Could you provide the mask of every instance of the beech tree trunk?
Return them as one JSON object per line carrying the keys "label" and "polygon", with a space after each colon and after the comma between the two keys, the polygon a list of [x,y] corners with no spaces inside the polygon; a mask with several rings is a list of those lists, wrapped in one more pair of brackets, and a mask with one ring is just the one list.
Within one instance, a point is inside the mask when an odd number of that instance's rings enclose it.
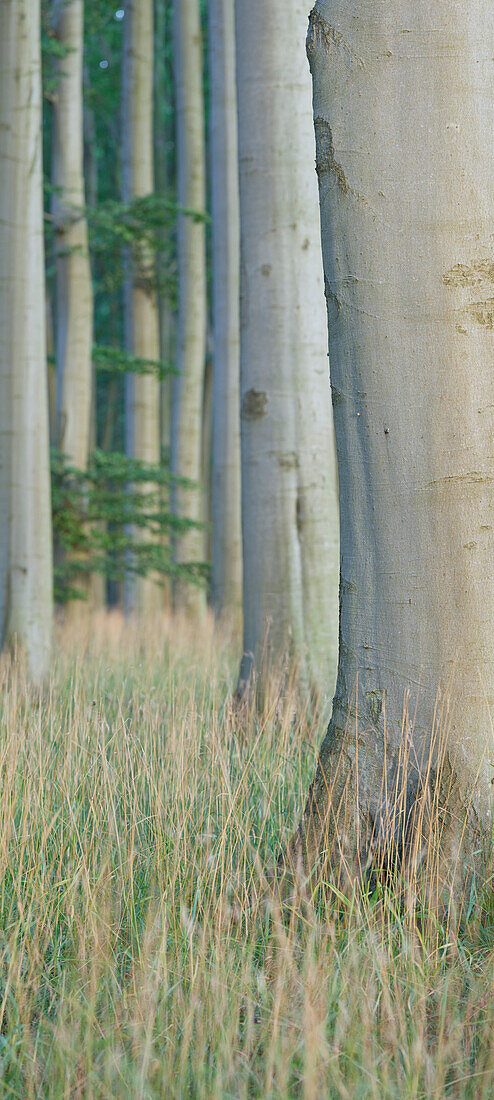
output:
{"label": "beech tree trunk", "polygon": [[[83,0],[56,0],[53,6],[53,27],[64,53],[57,65],[58,78],[52,116],[52,182],[55,188],[52,199],[52,214],[54,219],[56,267],[55,320],[56,404],[56,445],[66,455],[68,463],[81,471],[87,468],[90,450],[93,377],[92,356],[93,334],[93,294],[88,245],[83,164],[83,57],[84,11]],[[88,613],[91,585],[89,576],[81,568],[76,584],[88,599],[71,601],[65,612],[76,622]],[[84,551],[73,555],[83,565]]]}
{"label": "beech tree trunk", "polygon": [[[177,327],[177,367],[179,374],[174,387],[174,408],[172,432],[172,461],[174,473],[196,483],[197,488],[177,488],[175,502],[177,514],[198,523],[202,518],[202,493],[200,485],[202,469],[202,431],[206,336],[206,280],[205,225],[182,213],[178,220],[178,241],[179,297]],[[198,0],[173,0],[174,71],[176,106],[177,196],[180,207],[201,213],[205,210],[205,169],[202,36]],[[204,561],[204,535],[201,529],[192,527],[176,539],[176,559],[178,564]],[[175,604],[193,616],[201,616],[205,610],[205,592],[189,582],[179,581],[175,587]]]}
{"label": "beech tree trunk", "polygon": [[227,612],[236,619],[240,618],[242,603],[242,566],[239,377],[239,279],[240,245],[235,57],[235,23],[234,0],[209,0],[210,125],[210,156],[212,235],[213,313],[213,439],[212,462],[212,604],[218,613]]}
{"label": "beech tree trunk", "polygon": [[52,148],[52,180],[55,187],[52,203],[56,237],[56,355],[58,446],[67,455],[69,462],[81,470],[86,470],[89,454],[92,377],[93,297],[89,258],[83,170],[83,116],[82,85],[84,0],[71,0],[55,4],[54,27],[60,44],[66,51],[58,64],[58,80],[53,115]]}
{"label": "beech tree trunk", "polygon": [[412,830],[418,863],[428,845],[441,853],[436,870],[439,892],[455,891],[465,872],[479,866],[492,825],[492,717],[494,706],[494,553],[493,454],[494,376],[492,366],[494,316],[494,165],[492,73],[494,50],[494,8],[484,0],[387,1],[318,0],[309,20],[308,51],[313,76],[315,124],[340,493],[341,541],[340,654],[333,712],[299,837],[307,870],[329,858],[334,869],[352,871],[357,849],[361,865],[386,865],[392,853],[405,855]]}
{"label": "beech tree trunk", "polygon": [[[124,145],[122,177],[125,200],[154,193],[153,120],[153,0],[129,0],[125,7],[124,28],[124,70],[123,89]],[[156,465],[160,463],[160,382],[153,374],[130,374],[126,382],[127,452],[135,458]],[[136,356],[157,361],[160,356],[157,296],[152,284],[151,258],[142,254],[141,264],[149,278],[133,270],[125,302],[126,346]],[[132,579],[129,586],[132,594],[128,603],[140,613],[149,615],[162,601],[154,577]],[[149,531],[143,531],[142,538],[151,538]],[[149,485],[143,491],[149,492]]]}
{"label": "beech tree trunk", "polygon": [[[173,150],[174,124],[172,103],[173,99],[173,74],[171,60],[171,0],[155,0],[155,53],[153,98],[154,102],[154,144],[156,189],[161,193],[170,194],[173,184]],[[166,290],[159,293],[158,300],[160,335],[160,357],[165,364],[173,364],[175,343],[174,331],[175,323],[173,305]],[[169,459],[171,448],[171,428],[173,376],[170,372],[161,382],[161,446]],[[165,251],[169,252],[170,229],[164,228],[162,232]],[[160,273],[165,277],[167,260],[165,255],[160,260]]]}
{"label": "beech tree trunk", "polygon": [[244,651],[238,692],[245,691],[254,667],[258,672],[264,647],[269,664],[288,656],[298,664],[308,685],[331,692],[336,674],[338,561],[338,517],[317,188],[314,173],[314,143],[310,96],[310,78],[304,48],[307,14],[302,0],[287,5],[280,0],[266,4],[261,0],[239,0],[236,11],[241,233],[241,401]]}
{"label": "beech tree trunk", "polygon": [[0,252],[2,259],[0,274],[0,631],[2,640],[24,651],[30,676],[39,683],[49,669],[53,617],[50,484],[42,190],[40,12],[39,2],[0,0],[0,134]]}

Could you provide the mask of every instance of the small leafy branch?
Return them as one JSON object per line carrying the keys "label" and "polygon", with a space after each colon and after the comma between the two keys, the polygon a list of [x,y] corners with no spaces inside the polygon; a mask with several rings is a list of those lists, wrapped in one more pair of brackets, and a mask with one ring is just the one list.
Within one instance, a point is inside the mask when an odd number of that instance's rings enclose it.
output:
{"label": "small leafy branch", "polygon": [[53,449],[51,456],[53,525],[55,548],[55,596],[58,603],[87,597],[84,579],[95,573],[120,583],[129,572],[141,576],[152,575],[181,577],[199,585],[207,583],[210,567],[204,562],[193,562],[177,565],[172,556],[172,537],[200,524],[173,514],[170,507],[170,497],[173,484],[192,489],[192,483],[174,476],[166,467],[153,465],[133,459],[119,453],[93,452],[87,471],[83,472],[70,465],[60,451]]}

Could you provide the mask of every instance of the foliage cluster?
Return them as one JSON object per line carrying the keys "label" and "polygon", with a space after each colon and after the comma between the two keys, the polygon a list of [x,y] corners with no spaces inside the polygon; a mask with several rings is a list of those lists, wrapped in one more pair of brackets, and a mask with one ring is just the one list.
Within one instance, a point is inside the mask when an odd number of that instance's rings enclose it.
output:
{"label": "foliage cluster", "polygon": [[1,665],[0,924],[0,1071],[4,1096],[83,1097],[253,1098],[414,1100],[443,1097],[490,1099],[494,1074],[494,921],[491,909],[477,905],[468,925],[459,930],[442,926],[429,913],[407,914],[392,894],[370,897],[334,893],[293,900],[282,910],[261,871],[286,843],[298,819],[321,730],[316,721],[309,731],[292,693],[268,696],[262,713],[239,721],[226,696],[237,655],[211,625],[200,638],[177,620],[139,633],[115,615],[93,621],[86,637],[62,634],[50,686],[42,697],[26,692],[17,664]]}
{"label": "foliage cluster", "polygon": [[[171,475],[167,466],[155,466],[115,452],[107,453],[97,449],[92,453],[87,472],[78,470],[68,464],[64,455],[54,449],[52,453],[52,503],[55,550],[55,599],[60,603],[87,596],[87,586],[83,579],[95,574],[120,583],[130,574],[145,576],[151,573],[158,577],[178,575],[198,584],[207,579],[208,571],[204,563],[188,563],[177,567],[172,552],[172,536],[194,525],[192,521],[179,517],[172,512],[170,501],[172,487],[178,482],[186,488],[188,483]],[[140,537],[143,529],[150,537],[148,541]]]}

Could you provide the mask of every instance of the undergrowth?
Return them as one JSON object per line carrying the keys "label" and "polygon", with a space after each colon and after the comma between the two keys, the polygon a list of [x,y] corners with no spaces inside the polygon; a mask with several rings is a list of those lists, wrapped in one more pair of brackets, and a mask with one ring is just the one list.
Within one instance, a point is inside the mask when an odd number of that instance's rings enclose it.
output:
{"label": "undergrowth", "polygon": [[173,619],[137,630],[115,615],[93,620],[84,633],[60,635],[51,683],[40,696],[26,690],[18,666],[5,659],[1,668],[0,921],[0,1094],[5,1097],[286,1098],[376,1098],[491,1097],[494,1093],[494,919],[479,898],[466,926],[453,933],[430,914],[405,923],[392,892],[365,898],[325,890],[281,908],[269,894],[265,874],[297,826],[324,726],[313,711],[309,722],[294,691],[272,692],[258,717],[238,714],[230,704],[238,657],[230,637],[207,624],[201,636]]}

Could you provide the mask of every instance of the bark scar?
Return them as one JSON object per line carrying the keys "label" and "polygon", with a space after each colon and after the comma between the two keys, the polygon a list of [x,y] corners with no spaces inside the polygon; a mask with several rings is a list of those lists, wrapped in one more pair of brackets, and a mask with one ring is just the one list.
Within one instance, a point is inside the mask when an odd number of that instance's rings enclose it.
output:
{"label": "bark scar", "polygon": [[309,15],[309,24],[306,45],[307,55],[312,72],[312,61],[316,48],[322,45],[327,52],[332,48],[345,52],[351,60],[356,61],[361,68],[365,68],[363,59],[357,55],[345,41],[342,34],[333,26],[326,21],[316,6]]}
{"label": "bark scar", "polygon": [[333,137],[331,128],[327,120],[321,116],[315,116],[314,123],[316,150],[316,172],[320,181],[325,174],[334,176],[338,187],[344,195],[350,194],[359,201],[366,203],[366,199],[360,194],[349,186],[346,177],[343,166],[336,159],[335,155]]}
{"label": "bark scar", "polygon": [[316,116],[314,122],[316,145],[316,171],[319,178],[326,173],[333,173],[336,179],[338,186],[346,196],[349,190],[344,170],[341,164],[335,160],[334,146],[332,132],[328,122],[320,116]]}

